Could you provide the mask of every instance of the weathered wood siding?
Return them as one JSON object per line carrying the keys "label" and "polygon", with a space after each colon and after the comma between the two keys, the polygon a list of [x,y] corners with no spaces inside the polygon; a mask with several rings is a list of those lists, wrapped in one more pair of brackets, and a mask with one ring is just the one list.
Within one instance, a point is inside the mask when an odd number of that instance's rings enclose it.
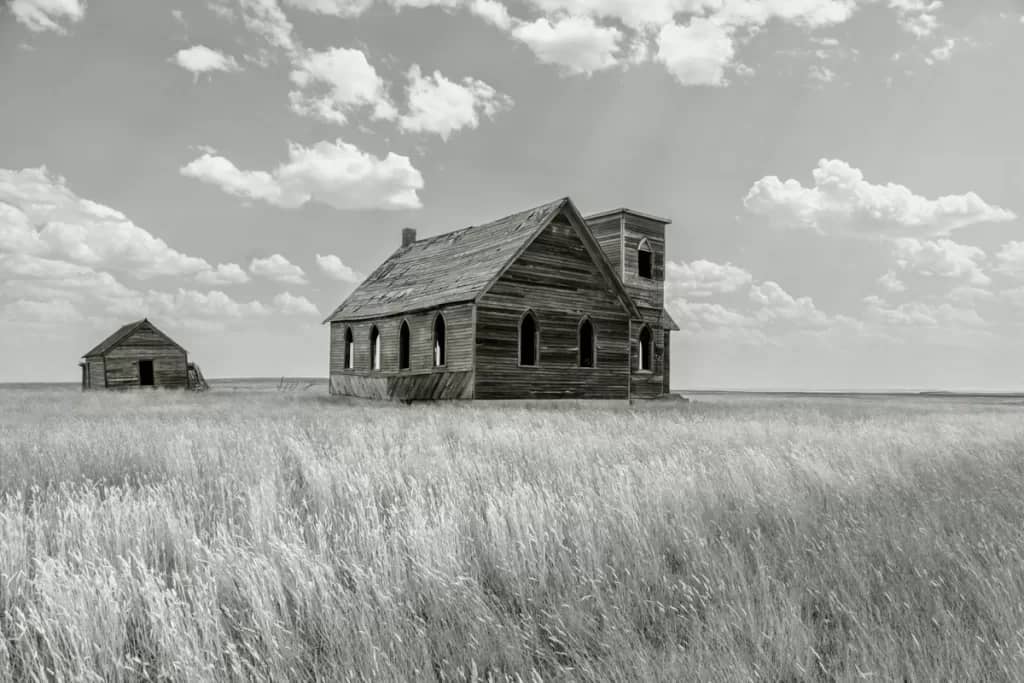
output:
{"label": "weathered wood siding", "polygon": [[[646,307],[661,310],[664,302],[665,270],[665,225],[659,222],[626,213],[624,217],[623,242],[623,263],[622,278],[627,290],[633,298],[638,307]],[[638,260],[637,251],[642,239],[647,239],[652,251],[652,279],[643,278],[638,275]]]}
{"label": "weathered wood siding", "polygon": [[588,226],[612,267],[616,275],[621,279],[623,254],[622,247],[622,214],[617,213],[587,222]]}
{"label": "weathered wood siding", "polygon": [[[628,377],[628,343],[629,315],[612,286],[600,273],[574,227],[564,223],[552,222],[478,302],[477,316],[475,397],[483,399],[527,398],[626,398]],[[518,367],[518,327],[521,316],[530,309],[537,319],[540,336],[540,352],[537,367]],[[597,332],[596,368],[578,368],[578,325],[584,315],[589,315]]]}
{"label": "weathered wood siding", "polygon": [[468,399],[473,398],[473,373],[469,371],[452,371],[450,372],[420,372],[412,374],[399,374],[370,376],[358,374],[344,373],[331,375],[329,391],[333,394],[381,400],[435,400]]}
{"label": "weathered wood siding", "polygon": [[633,322],[633,337],[631,345],[631,353],[630,366],[632,370],[632,379],[631,398],[654,398],[662,395],[664,391],[667,354],[665,343],[667,335],[660,325],[660,319],[661,309],[640,308],[645,323],[649,324],[652,334],[652,362],[650,371],[639,370],[639,336],[643,325],[639,322]]}
{"label": "weathered wood siding", "polygon": [[[439,398],[464,398],[464,389],[456,379],[450,387],[442,375],[470,372],[473,368],[473,303],[465,303],[404,315],[364,321],[331,323],[330,360],[331,393],[377,398],[431,399],[439,392],[447,394]],[[433,348],[434,318],[439,311],[446,320],[446,366],[439,368],[433,366]],[[410,334],[409,369],[399,369],[399,331],[403,321],[408,322]],[[381,369],[372,371],[370,353],[370,331],[375,324],[380,335],[381,353]],[[345,329],[352,329],[354,345],[353,369],[344,369]],[[395,376],[416,378],[406,382],[342,380],[341,376],[380,380]]]}
{"label": "weathered wood siding", "polygon": [[139,375],[138,364],[139,360],[153,360],[154,386],[172,388],[187,388],[187,355],[182,349],[170,343],[161,335],[148,326],[142,326],[105,354],[105,380],[107,388],[125,388],[139,385]]}
{"label": "weathered wood siding", "polygon": [[105,387],[105,375],[104,362],[102,357],[91,357],[86,360],[89,379],[89,386],[86,388],[95,389],[100,389]]}
{"label": "weathered wood siding", "polygon": [[666,394],[670,393],[671,368],[670,359],[670,332],[666,329],[663,333],[663,378],[662,393]]}

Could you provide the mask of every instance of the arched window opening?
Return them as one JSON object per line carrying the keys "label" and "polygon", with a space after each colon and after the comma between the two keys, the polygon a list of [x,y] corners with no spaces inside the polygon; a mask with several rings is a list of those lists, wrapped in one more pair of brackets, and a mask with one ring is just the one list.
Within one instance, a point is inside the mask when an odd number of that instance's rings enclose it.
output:
{"label": "arched window opening", "polygon": [[536,366],[538,363],[539,349],[539,331],[537,322],[532,312],[527,312],[520,321],[519,330],[519,366]]}
{"label": "arched window opening", "polygon": [[372,326],[370,333],[370,349],[371,369],[379,370],[381,366],[381,359],[380,336],[377,326]]}
{"label": "arched window opening", "polygon": [[579,326],[578,333],[579,367],[588,368],[592,368],[596,366],[596,340],[594,328],[589,318],[584,318]]}
{"label": "arched window opening", "polygon": [[446,365],[446,323],[444,318],[441,314],[437,314],[434,320],[433,331],[433,362],[435,367],[442,367]]}
{"label": "arched window opening", "polygon": [[653,279],[653,253],[647,240],[643,239],[639,244],[637,253],[638,265],[638,275],[643,278],[649,279]]}
{"label": "arched window opening", "polygon": [[400,328],[399,369],[409,369],[410,365],[410,331],[407,322],[403,321]]}
{"label": "arched window opening", "polygon": [[638,369],[648,371],[652,370],[652,334],[649,326],[644,325],[639,334],[639,346]]}
{"label": "arched window opening", "polygon": [[351,328],[346,328],[344,345],[344,369],[351,369],[355,366],[353,364],[354,354],[354,338]]}

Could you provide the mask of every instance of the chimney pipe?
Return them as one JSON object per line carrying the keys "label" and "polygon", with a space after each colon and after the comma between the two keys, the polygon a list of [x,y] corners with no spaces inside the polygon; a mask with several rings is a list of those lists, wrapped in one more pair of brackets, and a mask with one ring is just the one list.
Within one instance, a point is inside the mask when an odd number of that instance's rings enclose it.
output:
{"label": "chimney pipe", "polygon": [[416,241],[416,229],[406,227],[402,229],[402,247],[408,246]]}

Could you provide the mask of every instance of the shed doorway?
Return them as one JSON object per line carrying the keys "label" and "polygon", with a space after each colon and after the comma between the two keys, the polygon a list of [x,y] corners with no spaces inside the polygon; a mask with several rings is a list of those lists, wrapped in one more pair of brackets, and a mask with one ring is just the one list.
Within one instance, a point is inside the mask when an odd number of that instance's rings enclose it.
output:
{"label": "shed doorway", "polygon": [[154,386],[153,360],[139,360],[139,384],[142,386]]}

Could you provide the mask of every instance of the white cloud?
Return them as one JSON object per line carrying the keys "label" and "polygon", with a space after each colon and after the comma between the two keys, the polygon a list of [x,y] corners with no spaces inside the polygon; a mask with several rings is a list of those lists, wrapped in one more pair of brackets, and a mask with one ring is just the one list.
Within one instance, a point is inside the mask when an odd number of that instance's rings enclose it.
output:
{"label": "white cloud", "polygon": [[1024,241],[1011,241],[1001,246],[995,257],[997,264],[995,270],[998,272],[1015,278],[1024,279]]}
{"label": "white cloud", "polygon": [[767,176],[755,182],[744,200],[745,207],[754,214],[767,217],[781,226],[814,230],[822,234],[838,233],[864,237],[931,237],[945,235],[954,230],[978,223],[1007,221],[1017,218],[1013,212],[987,204],[974,192],[945,196],[932,200],[914,194],[904,186],[895,184],[877,185],[867,182],[859,170],[842,161],[821,159],[813,173],[814,187],[805,187],[793,178],[782,182],[777,176]]}
{"label": "white cloud", "polygon": [[670,24],[663,26],[657,37],[658,51],[655,58],[683,85],[697,85],[720,86],[726,85],[725,71],[735,57],[735,49],[730,29],[717,22],[705,18],[693,17],[687,25]]}
{"label": "white cloud", "polygon": [[706,297],[715,294],[734,292],[752,283],[752,275],[747,271],[730,263],[721,264],[705,260],[697,260],[690,263],[677,263],[669,260],[666,265],[666,297],[671,298],[679,296],[686,297]]}
{"label": "white cloud", "polygon": [[925,60],[929,65],[939,62],[949,61],[957,42],[955,39],[949,38],[943,44],[931,50],[929,54],[931,56]]}
{"label": "white cloud", "polygon": [[273,300],[274,306],[281,312],[285,314],[296,315],[320,315],[317,307],[307,298],[303,296],[295,296],[286,291],[275,296]]}
{"label": "white cloud", "polygon": [[952,302],[969,306],[973,306],[979,301],[992,299],[995,295],[990,290],[978,287],[960,286],[951,290],[945,297]]}
{"label": "white cloud", "polygon": [[66,29],[60,22],[64,21],[75,22],[81,21],[84,17],[86,5],[85,0],[12,0],[8,6],[16,20],[35,32],[52,31],[59,33],[66,33]]}
{"label": "white cloud", "polygon": [[179,288],[172,293],[149,291],[145,296],[143,305],[150,316],[165,316],[180,320],[211,318],[241,318],[264,315],[269,312],[267,307],[255,300],[246,303],[236,301],[224,292],[217,290],[203,292]]}
{"label": "white cloud", "polygon": [[373,4],[374,0],[284,0],[286,5],[299,9],[319,14],[343,17],[353,17],[358,16],[368,9]]}
{"label": "white cloud", "polygon": [[617,28],[597,25],[590,17],[568,16],[551,22],[544,16],[530,23],[522,23],[512,29],[512,35],[530,48],[541,62],[559,65],[569,74],[588,74],[614,66],[618,63],[617,54],[622,34]]}
{"label": "white cloud", "polygon": [[356,284],[362,281],[364,276],[347,265],[337,256],[332,254],[324,255],[323,256],[318,253],[315,257],[318,265],[323,272],[333,279],[352,284]]}
{"label": "white cloud", "polygon": [[899,17],[899,24],[904,30],[919,38],[930,36],[937,29],[939,22],[935,12],[942,8],[943,2],[936,0],[889,0],[889,7],[895,10]]}
{"label": "white cloud", "polygon": [[269,257],[253,259],[249,267],[250,273],[280,282],[301,285],[308,283],[304,272],[301,267],[293,264],[281,255],[275,253]]}
{"label": "white cloud", "polygon": [[248,199],[258,199],[283,208],[297,208],[311,201],[324,203],[338,209],[413,209],[422,206],[417,193],[424,185],[421,173],[413,167],[408,157],[390,153],[381,160],[339,139],[335,142],[321,141],[309,148],[289,143],[289,162],[280,165],[272,172],[240,170],[225,157],[205,154],[180,169],[181,174],[218,186],[227,193]]}
{"label": "white cloud", "polygon": [[833,81],[837,78],[836,72],[824,65],[812,65],[809,70],[809,76],[811,79],[820,83],[828,83]]}
{"label": "white cloud", "polygon": [[423,77],[418,65],[413,65],[408,72],[409,83],[408,88],[409,112],[400,117],[399,126],[403,131],[436,133],[445,141],[454,132],[465,128],[474,129],[478,127],[481,114],[489,118],[512,106],[511,98],[498,92],[487,83],[468,77],[457,83],[449,80],[438,71]]}
{"label": "white cloud", "polygon": [[132,223],[125,215],[114,209],[78,196],[69,189],[63,177],[51,175],[45,167],[18,170],[0,169],[0,248],[9,251],[54,257],[75,263],[127,271],[140,279],[161,275],[190,275],[209,269],[210,265],[203,259],[186,255],[168,246],[164,241]]}
{"label": "white cloud", "polygon": [[947,239],[923,241],[911,238],[902,238],[893,242],[897,264],[905,270],[928,276],[965,279],[972,285],[983,286],[990,284],[991,280],[984,272],[982,265],[987,257],[982,249],[973,246],[960,244]]}
{"label": "white cloud", "polygon": [[198,274],[196,278],[200,283],[212,286],[216,286],[232,284],[242,284],[248,282],[250,279],[248,275],[238,264],[232,263],[222,263],[217,265],[215,269],[204,271]]}
{"label": "white cloud", "polygon": [[881,287],[888,292],[895,293],[906,291],[906,284],[900,280],[896,273],[892,271],[889,271],[879,278],[878,282]]}
{"label": "white cloud", "polygon": [[247,29],[265,38],[270,44],[288,51],[294,50],[294,44],[292,38],[292,26],[276,0],[237,0],[241,8],[243,21]]}
{"label": "white cloud", "polygon": [[974,309],[955,306],[946,302],[936,303],[922,301],[913,301],[894,306],[877,296],[869,296],[864,299],[868,319],[874,322],[894,326],[933,327],[947,326],[956,327],[984,327],[988,325]]}
{"label": "white cloud", "polygon": [[296,59],[290,77],[298,89],[289,93],[292,110],[301,115],[309,116],[340,124],[345,124],[349,113],[357,108],[370,107],[374,118],[386,120],[393,120],[397,113],[388,96],[386,85],[361,50],[344,48],[334,48],[319,52],[309,51]]}
{"label": "white cloud", "polygon": [[191,72],[197,76],[200,74],[215,71],[229,72],[241,69],[233,58],[203,45],[196,45],[177,52],[174,58],[175,63],[184,69]]}
{"label": "white cloud", "polygon": [[471,0],[469,7],[471,12],[480,17],[489,23],[503,30],[509,30],[513,26],[514,21],[504,4],[495,0]]}
{"label": "white cloud", "polygon": [[807,326],[820,327],[827,326],[831,322],[828,316],[819,310],[810,297],[793,297],[774,281],[766,281],[752,286],[749,293],[750,299],[761,307],[756,313],[757,318],[765,322],[784,321]]}

